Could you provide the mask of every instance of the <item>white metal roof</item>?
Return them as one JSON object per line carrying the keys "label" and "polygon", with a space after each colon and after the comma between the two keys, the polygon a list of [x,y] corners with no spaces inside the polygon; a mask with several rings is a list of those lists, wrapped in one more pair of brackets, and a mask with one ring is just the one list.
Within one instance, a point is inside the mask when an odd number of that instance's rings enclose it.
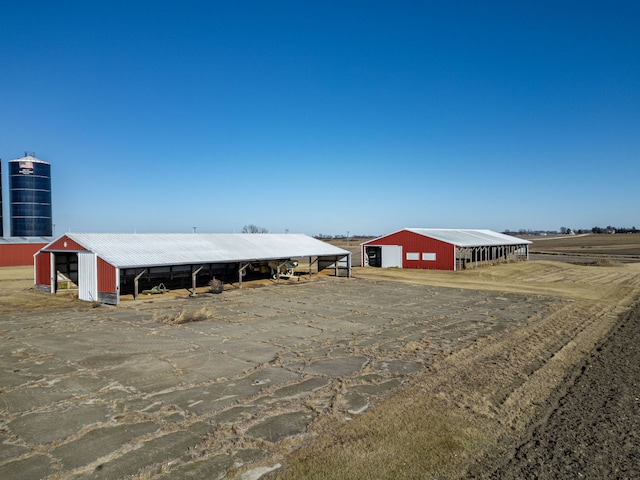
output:
{"label": "white metal roof", "polygon": [[65,235],[112,265],[119,268],[126,268],[207,263],[224,263],[257,260],[264,260],[311,256],[334,256],[343,257],[350,254],[350,252],[303,234],[174,234],[72,233],[66,233]]}
{"label": "white metal roof", "polygon": [[53,237],[27,237],[21,236],[19,237],[0,237],[0,244],[49,244],[53,239]]}
{"label": "white metal roof", "polygon": [[504,245],[520,245],[533,243],[530,241],[484,229],[441,229],[419,228],[406,228],[405,230],[432,238],[461,247],[495,246]]}

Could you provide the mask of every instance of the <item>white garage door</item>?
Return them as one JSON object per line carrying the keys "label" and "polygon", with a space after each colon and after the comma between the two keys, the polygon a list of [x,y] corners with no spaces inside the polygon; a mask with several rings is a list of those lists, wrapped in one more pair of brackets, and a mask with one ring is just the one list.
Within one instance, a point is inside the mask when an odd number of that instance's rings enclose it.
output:
{"label": "white garage door", "polygon": [[97,274],[97,258],[95,254],[91,252],[78,252],[78,277],[79,299],[87,301],[98,301]]}
{"label": "white garage door", "polygon": [[384,268],[393,267],[397,267],[402,268],[402,246],[382,246],[381,257],[381,266]]}

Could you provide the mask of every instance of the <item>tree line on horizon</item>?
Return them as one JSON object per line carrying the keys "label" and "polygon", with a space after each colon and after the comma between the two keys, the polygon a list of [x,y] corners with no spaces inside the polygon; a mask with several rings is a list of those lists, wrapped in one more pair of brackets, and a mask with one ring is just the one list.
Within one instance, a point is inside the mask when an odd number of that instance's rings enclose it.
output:
{"label": "tree line on horizon", "polygon": [[517,231],[506,230],[502,233],[509,235],[522,235],[559,234],[585,234],[589,233],[600,234],[613,234],[638,233],[639,231],[635,226],[631,227],[615,227],[611,226],[603,227],[596,226],[589,229],[574,229],[562,226],[558,231],[542,230],[520,229]]}

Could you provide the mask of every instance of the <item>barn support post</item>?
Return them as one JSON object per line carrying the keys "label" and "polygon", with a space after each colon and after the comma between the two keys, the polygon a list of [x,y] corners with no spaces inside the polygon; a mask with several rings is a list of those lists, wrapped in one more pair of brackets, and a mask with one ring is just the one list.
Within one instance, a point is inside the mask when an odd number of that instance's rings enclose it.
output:
{"label": "barn support post", "polygon": [[317,258],[313,261],[312,262],[312,258],[310,255],[309,260],[309,277],[311,280],[312,272],[312,265],[315,263],[319,261],[319,257],[315,257]]}
{"label": "barn support post", "polygon": [[276,283],[279,284],[280,274],[280,270],[288,261],[289,260],[284,260],[283,262],[277,265],[276,274]]}
{"label": "barn support post", "polygon": [[247,263],[238,270],[239,278],[239,288],[242,288],[242,281],[243,273],[250,264],[251,263]]}
{"label": "barn support post", "polygon": [[134,277],[134,300],[136,300],[138,296],[139,292],[139,280],[144,274],[144,273],[148,270],[144,269],[139,274]]}
{"label": "barn support post", "polygon": [[197,270],[193,271],[191,275],[192,279],[192,291],[190,295],[191,296],[196,296],[196,289],[197,283],[196,279],[197,275],[204,267],[205,266],[200,266]]}

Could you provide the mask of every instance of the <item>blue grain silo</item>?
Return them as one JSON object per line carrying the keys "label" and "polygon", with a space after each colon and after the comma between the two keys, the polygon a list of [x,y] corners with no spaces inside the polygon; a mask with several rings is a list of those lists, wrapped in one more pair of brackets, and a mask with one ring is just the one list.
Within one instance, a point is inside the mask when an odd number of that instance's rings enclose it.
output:
{"label": "blue grain silo", "polygon": [[51,169],[50,164],[36,158],[33,153],[25,152],[25,157],[9,161],[10,216],[11,236],[23,236],[28,237],[53,236],[51,193]]}

